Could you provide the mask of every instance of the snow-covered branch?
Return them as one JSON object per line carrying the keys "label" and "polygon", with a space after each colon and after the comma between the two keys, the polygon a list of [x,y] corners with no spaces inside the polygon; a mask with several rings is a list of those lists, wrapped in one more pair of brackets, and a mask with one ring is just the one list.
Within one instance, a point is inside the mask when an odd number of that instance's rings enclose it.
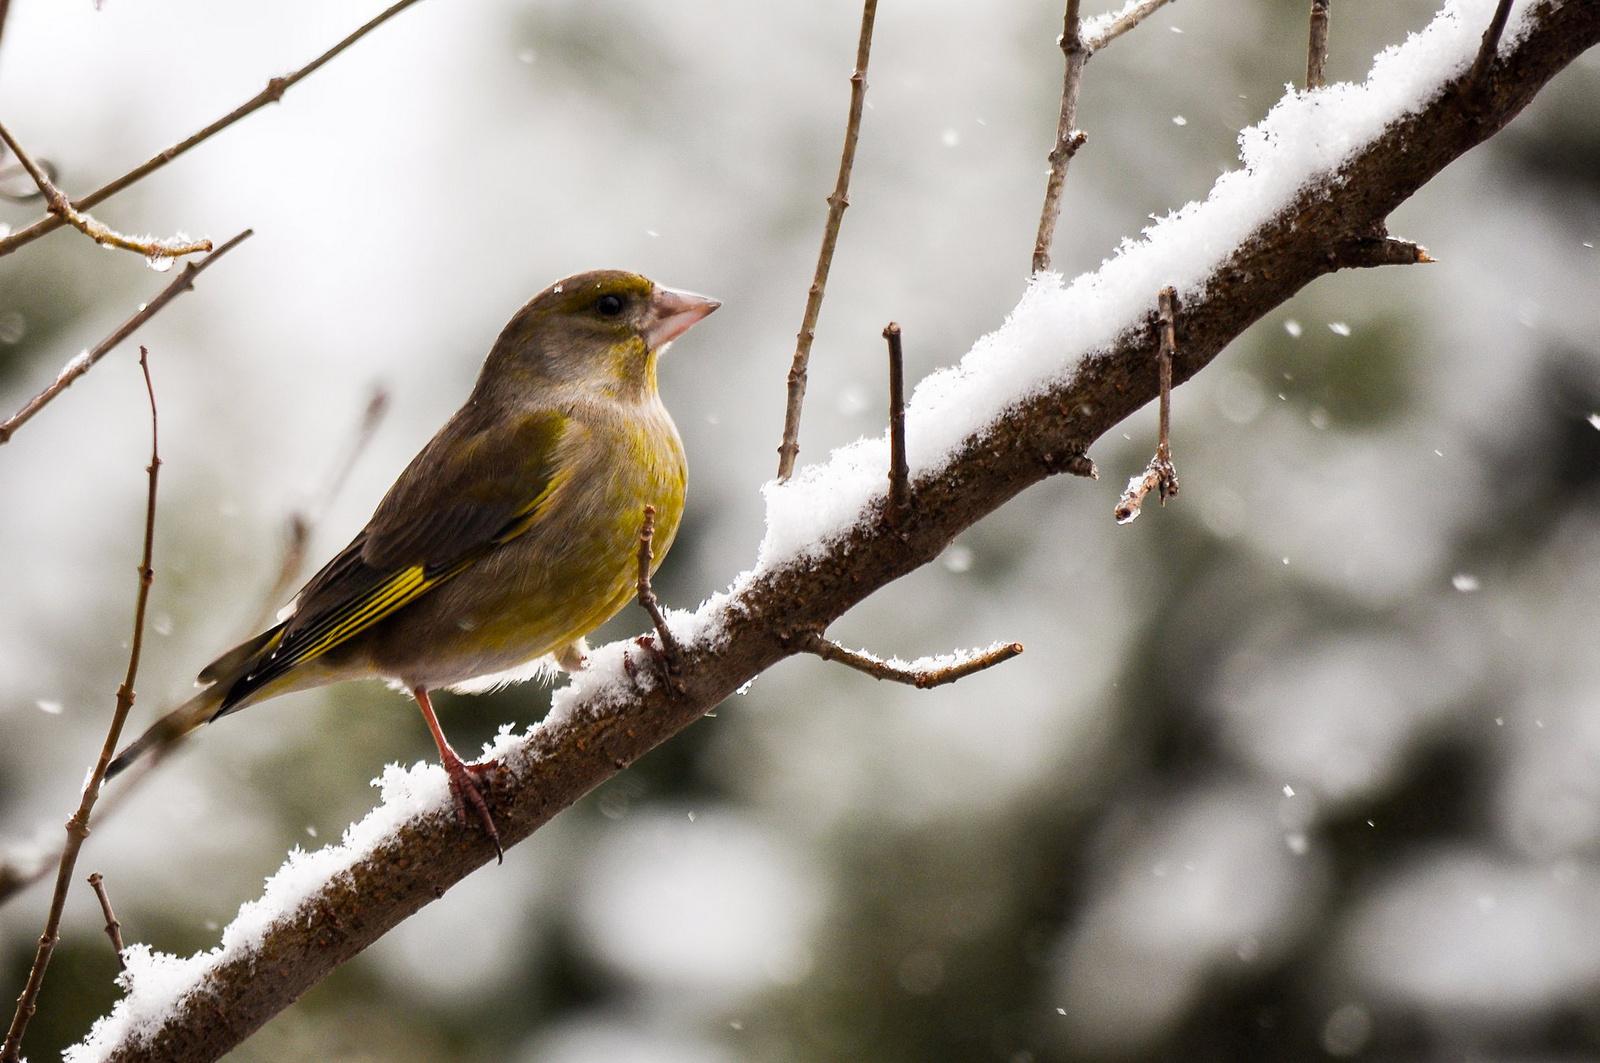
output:
{"label": "snow-covered branch", "polygon": [[[889,448],[885,437],[861,442],[767,490],[768,530],[754,568],[694,612],[667,616],[683,649],[681,689],[668,689],[631,641],[596,650],[589,671],[557,694],[550,718],[524,735],[503,734],[490,752],[501,764],[492,792],[501,837],[512,845],[797,648],[793,632],[821,629],[875,591],[936,557],[958,533],[1051,474],[1081,468],[1087,447],[1158,394],[1155,300],[1162,287],[1174,286],[1183,307],[1172,379],[1180,384],[1202,369],[1248,326],[1319,276],[1350,264],[1390,261],[1361,251],[1384,240],[1387,215],[1453,160],[1503,127],[1557,71],[1600,40],[1600,6],[1589,0],[1526,2],[1514,9],[1486,84],[1470,92],[1465,82],[1494,6],[1486,0],[1457,0],[1408,43],[1380,55],[1366,83],[1290,93],[1261,124],[1242,134],[1243,168],[1220,178],[1207,200],[1166,218],[1094,273],[1065,284],[1052,273],[1037,276],[1004,326],[978,342],[959,365],[922,381],[906,411],[907,450],[914,504],[899,522],[887,521]],[[336,846],[293,857],[207,953],[181,960],[130,947],[125,998],[68,1060],[214,1060],[317,982],[494,855],[480,833],[462,831],[452,813],[443,772],[432,766],[386,772],[383,803]]]}

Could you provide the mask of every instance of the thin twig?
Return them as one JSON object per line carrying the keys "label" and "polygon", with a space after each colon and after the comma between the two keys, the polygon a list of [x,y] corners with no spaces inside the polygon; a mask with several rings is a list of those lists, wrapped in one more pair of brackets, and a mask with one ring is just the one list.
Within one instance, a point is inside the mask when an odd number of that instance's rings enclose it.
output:
{"label": "thin twig", "polygon": [[662,654],[669,673],[675,674],[681,670],[683,651],[667,624],[651,585],[652,548],[656,510],[653,505],[645,505],[643,511],[643,519],[638,539],[637,564],[637,596],[640,604],[650,616],[661,643]]}
{"label": "thin twig", "polygon": [[1175,289],[1169,286],[1160,291],[1158,321],[1160,334],[1158,360],[1160,379],[1158,441],[1155,455],[1142,475],[1132,478],[1115,511],[1115,518],[1119,524],[1131,523],[1139,515],[1144,497],[1152,490],[1156,490],[1162,506],[1169,498],[1178,496],[1179,485],[1171,458],[1170,437],[1170,407],[1172,363],[1176,355],[1175,329],[1177,310]]}
{"label": "thin twig", "polygon": [[[71,205],[79,210],[86,210],[114,195],[169,163],[202,142],[268,103],[278,102],[288,89],[334,58],[372,30],[418,0],[399,0],[311,62],[288,75],[272,78],[259,93],[226,115],[100,188],[74,201]],[[0,241],[0,257],[66,224],[59,216],[50,215]]]}
{"label": "thin twig", "polygon": [[1489,73],[1493,65],[1500,38],[1507,23],[1512,0],[1500,0],[1489,24],[1484,33],[1481,44],[1468,78],[1468,84],[1473,92],[1480,92],[1487,87]]}
{"label": "thin twig", "polygon": [[102,358],[178,295],[192,287],[195,278],[212,263],[252,234],[252,230],[245,230],[201,259],[185,264],[181,272],[153,299],[94,347],[81,353],[64,366],[56,380],[27,403],[12,417],[0,423],[0,446],[10,441],[17,428],[26,422]]}
{"label": "thin twig", "polygon": [[1086,35],[1085,44],[1091,54],[1098,52],[1112,41],[1132,30],[1148,17],[1171,0],[1144,0],[1144,2],[1132,5],[1116,16],[1108,19],[1104,16],[1091,21],[1091,31]]}
{"label": "thin twig", "polygon": [[19,1063],[22,1038],[33,1014],[48,964],[59,937],[59,926],[77,857],[89,832],[90,817],[97,800],[106,770],[120,741],[121,732],[135,699],[135,686],[142,649],[148,600],[153,578],[153,546],[160,462],[157,407],[145,349],[141,346],[140,361],[151,412],[151,460],[147,468],[148,482],[147,502],[130,653],[125,677],[118,689],[112,719],[99,757],[82,792],[79,806],[66,823],[66,843],[60,858],[51,906],[28,979],[0,1054],[0,1063]]}
{"label": "thin twig", "polygon": [[305,562],[311,537],[318,523],[341,491],[354,465],[370,443],[389,405],[389,393],[381,387],[374,387],[361,418],[322,489],[306,506],[291,513],[286,520],[284,553],[276,576],[267,594],[263,596],[260,611],[248,627],[251,634],[267,625],[297,582]]}
{"label": "thin twig", "polygon": [[94,891],[102,909],[106,922],[105,929],[116,954],[119,969],[125,969],[126,965],[123,957],[124,943],[121,932],[121,924],[116,918],[105,887],[103,877],[98,871],[88,876],[88,882]]}
{"label": "thin twig", "polygon": [[889,519],[898,526],[910,509],[911,501],[908,464],[906,452],[904,379],[902,333],[898,323],[892,322],[882,331],[888,346],[889,368],[890,487],[889,496]]}
{"label": "thin twig", "polygon": [[866,88],[866,78],[877,0],[864,0],[855,68],[851,76],[851,97],[847,125],[835,189],[828,199],[829,209],[817,262],[788,379],[788,393],[783,438],[778,450],[780,457],[777,478],[784,481],[791,475],[799,448],[798,439],[801,411],[807,380],[807,370],[817,322],[845,208],[849,205],[848,188],[856,151]]}
{"label": "thin twig", "polygon": [[824,660],[840,663],[880,680],[887,680],[924,689],[945,685],[1008,660],[1023,652],[1022,643],[1012,643],[998,646],[951,665],[932,669],[922,669],[906,667],[847,649],[814,631],[802,631],[791,637],[799,651],[812,654]]}
{"label": "thin twig", "polygon": [[1060,46],[1065,56],[1065,70],[1055,145],[1047,156],[1050,164],[1045,195],[1032,258],[1032,268],[1035,273],[1050,269],[1053,240],[1059,219],[1061,195],[1070,161],[1087,138],[1085,134],[1075,128],[1076,117],[1083,67],[1090,53],[1081,35],[1080,0],[1067,0]]}
{"label": "thin twig", "polygon": [[32,179],[45,199],[50,213],[78,229],[101,245],[136,252],[157,263],[186,255],[212,251],[211,240],[190,241],[177,238],[166,240],[130,237],[114,230],[77,208],[60,188],[56,186],[44,169],[37,165],[5,127],[0,124],[0,137]]}
{"label": "thin twig", "polygon": [[1326,83],[1325,73],[1328,51],[1330,0],[1312,0],[1309,19],[1309,36],[1307,60],[1306,87],[1311,90],[1324,87]]}

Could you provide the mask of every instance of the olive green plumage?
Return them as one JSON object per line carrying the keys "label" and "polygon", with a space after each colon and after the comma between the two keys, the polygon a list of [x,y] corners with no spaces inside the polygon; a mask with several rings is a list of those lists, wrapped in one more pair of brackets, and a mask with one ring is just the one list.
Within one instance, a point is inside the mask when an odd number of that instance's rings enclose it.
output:
{"label": "olive green plumage", "polygon": [[[634,596],[637,537],[645,504],[656,507],[655,555],[658,562],[677,533],[688,478],[683,446],[657,391],[657,359],[663,347],[719,305],[710,299],[656,286],[639,275],[603,270],[567,278],[530,300],[501,332],[467,401],[401,474],[361,533],[301,589],[280,625],[222,655],[199,675],[206,689],[162,719],[116,759],[114,773],[148,749],[164,747],[201,723],[280,694],[349,679],[381,677],[414,691],[433,725],[425,691],[469,683],[553,654],[564,667],[581,667],[584,638]],[[436,732],[447,768],[454,755]]]}

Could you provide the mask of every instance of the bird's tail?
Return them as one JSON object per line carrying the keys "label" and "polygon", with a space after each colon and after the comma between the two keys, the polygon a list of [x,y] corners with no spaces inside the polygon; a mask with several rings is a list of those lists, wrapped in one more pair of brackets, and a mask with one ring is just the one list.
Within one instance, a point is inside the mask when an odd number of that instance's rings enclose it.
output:
{"label": "bird's tail", "polygon": [[107,769],[106,779],[113,777],[147,754],[162,756],[174,745],[191,731],[210,720],[220,708],[227,685],[223,683],[214,683],[159,719],[117,755]]}

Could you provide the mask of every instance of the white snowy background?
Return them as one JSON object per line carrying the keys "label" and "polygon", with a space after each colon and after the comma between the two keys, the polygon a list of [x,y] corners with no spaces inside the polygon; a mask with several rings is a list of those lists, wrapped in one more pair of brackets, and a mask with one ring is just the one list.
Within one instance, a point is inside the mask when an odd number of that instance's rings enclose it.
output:
{"label": "white snowy background", "polygon": [[[1563,75],[1510,132],[1451,168],[1393,219],[1441,264],[1325,278],[1259,325],[1174,399],[1181,499],[1124,529],[1111,523],[1116,494],[1154,442],[1148,410],[1094,451],[1105,478],[1040,486],[836,625],[840,640],[901,657],[1014,638],[1029,652],[994,671],[932,693],[889,687],[814,660],[791,661],[401,928],[230,1057],[514,1061],[1261,1059],[1582,1056],[1600,1051],[1593,1004],[1600,981],[1600,524],[1600,348],[1600,139],[1592,112],[1600,66],[1591,56]],[[726,306],[673,348],[662,378],[692,459],[690,513],[658,589],[688,607],[754,562],[782,416],[783,383],[837,158],[858,7],[432,0],[405,13],[271,106],[95,212],[123,230],[254,236],[148,327],[165,457],[152,617],[135,722],[181,695],[196,669],[258,613],[289,511],[316,496],[375,382],[392,393],[392,412],[318,531],[319,561],[357,530],[400,467],[462,399],[492,338],[520,301],[562,274],[615,265],[718,296]],[[903,323],[911,380],[955,361],[1022,297],[1059,91],[1058,5],[1030,2],[887,6],[880,12],[860,154],[813,362],[801,461],[883,429],[883,323]],[[0,451],[0,847],[13,856],[55,836],[102,734],[126,652],[149,436],[132,345],[104,362]],[[81,869],[105,872],[128,937],[176,954],[207,948],[293,845],[316,847],[366,811],[385,763],[426,758],[432,748],[412,706],[373,684],[273,702],[206,731],[90,840]],[[76,192],[95,186],[224,112],[365,20],[373,4],[15,3],[0,48],[0,116]],[[1070,174],[1055,265],[1077,275],[1238,164],[1238,137],[1304,72],[1304,5],[1270,0],[1191,0],[1165,11],[1089,63],[1079,123],[1092,135]],[[168,279],[63,232],[0,261],[0,405],[7,413]],[[29,1055],[76,1041],[116,996],[98,911],[86,889],[74,897]],[[1430,22],[1432,0],[1335,9],[1331,76],[1362,79],[1375,52]],[[529,687],[440,704],[458,748],[541,716],[549,694]],[[19,990],[47,898],[38,888],[0,909],[0,1000]],[[26,225],[38,208],[2,205],[0,222]]]}

